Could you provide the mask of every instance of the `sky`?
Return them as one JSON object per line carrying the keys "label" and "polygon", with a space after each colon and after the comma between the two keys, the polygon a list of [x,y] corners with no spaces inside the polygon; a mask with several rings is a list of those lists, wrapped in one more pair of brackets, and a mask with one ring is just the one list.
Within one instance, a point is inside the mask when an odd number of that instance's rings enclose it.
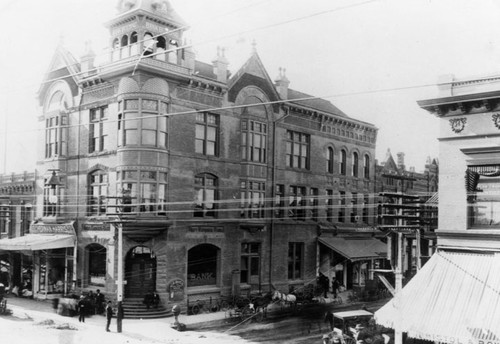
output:
{"label": "sky", "polygon": [[[285,68],[292,89],[327,99],[350,117],[371,123],[379,129],[375,158],[383,162],[388,148],[396,159],[396,152],[405,152],[405,166],[423,170],[427,157],[438,158],[439,119],[418,107],[417,100],[438,97],[436,84],[440,75],[453,74],[460,79],[499,74],[500,36],[497,32],[500,2],[493,0],[472,1],[468,0],[199,0],[170,0],[176,12],[191,26],[185,35],[197,54],[197,59],[209,63],[216,54],[218,45],[225,48],[233,75],[250,56],[253,42],[270,77],[274,80],[280,68]],[[110,44],[108,30],[103,24],[115,16],[117,0],[0,0],[0,66],[2,73],[0,88],[0,174],[35,170],[37,119],[41,114],[36,95],[57,46],[61,41],[78,60],[83,53],[86,41],[90,41],[98,57],[103,55]]]}

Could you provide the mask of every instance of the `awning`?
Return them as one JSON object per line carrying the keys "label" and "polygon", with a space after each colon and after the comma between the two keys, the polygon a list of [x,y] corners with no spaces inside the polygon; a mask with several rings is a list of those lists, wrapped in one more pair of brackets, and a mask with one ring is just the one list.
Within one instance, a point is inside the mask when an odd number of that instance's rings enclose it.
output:
{"label": "awning", "polygon": [[0,250],[21,251],[28,251],[69,247],[74,247],[76,238],[74,235],[66,234],[27,234],[27,235],[9,239],[0,239]]}
{"label": "awning", "polygon": [[375,238],[347,238],[322,236],[318,238],[319,242],[325,245],[334,251],[347,258],[353,261],[376,258],[384,258],[387,254],[387,248],[386,244]]}
{"label": "awning", "polygon": [[396,327],[403,332],[407,332],[410,337],[427,340],[449,343],[488,343],[495,344],[500,343],[500,268],[500,254],[493,254],[440,251],[433,256],[403,289],[400,294],[399,298],[392,300],[375,313],[375,319],[378,324],[392,328]]}

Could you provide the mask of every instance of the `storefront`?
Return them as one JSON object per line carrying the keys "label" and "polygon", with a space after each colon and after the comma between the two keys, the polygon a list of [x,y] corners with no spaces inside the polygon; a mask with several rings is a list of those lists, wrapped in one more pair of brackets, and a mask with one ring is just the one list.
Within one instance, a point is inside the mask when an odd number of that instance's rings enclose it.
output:
{"label": "storefront", "polygon": [[376,238],[368,237],[339,237],[332,234],[325,234],[318,237],[319,253],[319,263],[320,271],[330,279],[335,276],[340,283],[348,288],[365,286],[368,280],[373,280],[373,275],[371,270],[380,266],[386,258],[387,252],[387,248],[386,244]]}
{"label": "storefront", "polygon": [[498,272],[500,267],[500,256],[498,252],[486,252],[439,250],[432,257],[406,286],[402,290],[399,296],[392,300],[375,313],[375,319],[378,324],[405,332],[412,338],[445,343],[472,343],[476,344],[487,343],[495,344],[500,342],[500,334],[498,328],[500,321],[500,276]]}
{"label": "storefront", "polygon": [[[9,251],[13,254],[19,254],[23,263],[23,281],[31,283],[32,293],[32,297],[45,299],[50,298],[55,295],[67,294],[74,290],[76,278],[75,274],[76,252],[76,237],[73,222],[64,224],[50,224],[36,223],[31,225],[30,230],[30,234],[10,239],[4,239],[0,240],[0,251]],[[24,276],[24,270],[28,271],[25,262],[30,262],[32,266],[29,272],[33,280],[29,280],[29,276]],[[27,286],[19,286],[20,290]]]}

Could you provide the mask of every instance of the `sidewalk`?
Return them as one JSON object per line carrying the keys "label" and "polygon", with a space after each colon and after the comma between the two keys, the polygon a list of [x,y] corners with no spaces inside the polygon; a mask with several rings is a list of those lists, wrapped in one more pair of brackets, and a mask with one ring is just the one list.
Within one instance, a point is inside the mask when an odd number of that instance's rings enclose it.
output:
{"label": "sidewalk", "polygon": [[[17,309],[22,312],[28,313],[32,311],[43,313],[50,313],[64,319],[74,319],[78,323],[78,316],[71,317],[63,316],[55,314],[51,300],[39,300],[27,298],[17,297],[11,295],[6,298],[8,309]],[[223,321],[225,320],[225,312],[221,311],[220,312],[208,313],[204,313],[196,315],[186,315],[181,313],[179,317],[179,321],[187,325],[190,330],[190,325],[203,324],[212,322]],[[156,319],[124,319],[122,320],[128,324],[161,323],[162,325],[174,323],[174,316],[169,317]],[[86,318],[86,322],[96,324],[105,324],[106,321],[104,315],[94,315]],[[114,322],[117,319],[113,319]]]}

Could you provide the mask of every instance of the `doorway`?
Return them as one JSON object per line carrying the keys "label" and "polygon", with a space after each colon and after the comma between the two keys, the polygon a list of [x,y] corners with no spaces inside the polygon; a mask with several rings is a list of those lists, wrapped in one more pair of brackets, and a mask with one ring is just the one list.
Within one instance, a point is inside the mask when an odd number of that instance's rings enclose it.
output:
{"label": "doorway", "polygon": [[138,246],[128,251],[125,262],[125,278],[126,282],[125,289],[125,297],[136,298],[143,298],[146,294],[151,293],[156,290],[156,257],[152,250],[144,246]]}

